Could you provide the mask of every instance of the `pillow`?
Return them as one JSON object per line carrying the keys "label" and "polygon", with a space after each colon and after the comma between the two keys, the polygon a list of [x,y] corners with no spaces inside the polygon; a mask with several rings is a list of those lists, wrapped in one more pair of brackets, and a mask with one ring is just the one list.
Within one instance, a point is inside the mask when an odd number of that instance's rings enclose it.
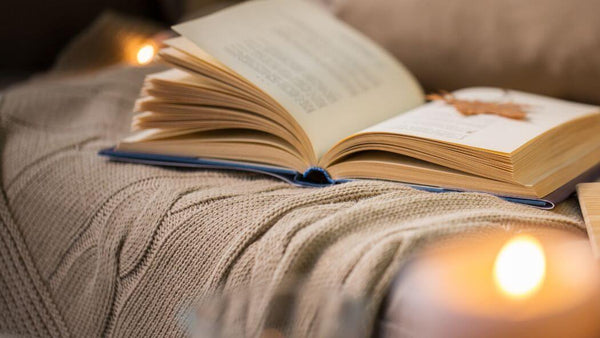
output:
{"label": "pillow", "polygon": [[388,49],[411,70],[427,90],[451,90],[471,86],[494,86],[516,89],[574,100],[600,104],[600,19],[600,1],[576,0],[569,1],[555,0],[526,1],[514,0],[505,1],[489,0],[396,0],[313,0],[323,3],[340,17],[366,34]]}

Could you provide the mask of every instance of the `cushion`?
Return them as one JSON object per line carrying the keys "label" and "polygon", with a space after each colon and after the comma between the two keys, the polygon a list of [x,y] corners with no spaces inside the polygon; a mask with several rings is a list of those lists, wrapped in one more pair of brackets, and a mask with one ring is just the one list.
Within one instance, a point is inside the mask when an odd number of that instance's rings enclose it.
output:
{"label": "cushion", "polygon": [[421,83],[429,90],[452,90],[470,86],[495,86],[522,90],[585,102],[600,104],[600,40],[598,36],[600,25],[597,15],[600,11],[600,2],[584,0],[563,1],[559,0],[528,1],[464,0],[401,0],[397,1],[379,0],[314,0],[326,5],[340,17],[387,48],[413,72]]}

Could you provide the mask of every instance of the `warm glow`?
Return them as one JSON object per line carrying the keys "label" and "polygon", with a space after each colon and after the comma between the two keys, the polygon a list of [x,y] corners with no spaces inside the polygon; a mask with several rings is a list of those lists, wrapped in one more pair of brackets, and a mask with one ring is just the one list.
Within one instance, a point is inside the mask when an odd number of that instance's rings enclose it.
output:
{"label": "warm glow", "polygon": [[538,290],[543,283],[546,271],[546,265],[544,252],[539,242],[534,237],[522,235],[513,239],[506,243],[497,256],[494,268],[494,275],[497,286],[506,294],[513,297],[524,297],[533,293]]}
{"label": "warm glow", "polygon": [[138,50],[137,55],[137,60],[138,64],[143,65],[148,63],[151,62],[154,57],[155,53],[155,49],[153,45],[151,44],[145,44]]}

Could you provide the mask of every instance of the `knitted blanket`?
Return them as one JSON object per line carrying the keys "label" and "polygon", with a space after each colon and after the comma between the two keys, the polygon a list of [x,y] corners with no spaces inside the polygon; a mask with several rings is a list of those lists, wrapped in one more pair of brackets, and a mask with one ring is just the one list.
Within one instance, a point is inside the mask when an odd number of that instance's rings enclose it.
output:
{"label": "knitted blanket", "polygon": [[[110,162],[96,155],[99,149],[113,145],[128,132],[133,102],[139,92],[143,76],[157,68],[114,68],[78,77],[40,78],[2,92],[0,107],[1,130],[0,265],[0,332],[37,336],[183,336],[190,333],[189,313],[207,321],[215,320],[232,333],[257,336],[278,324],[302,337],[325,332],[323,321],[348,303],[331,299],[349,299],[360,303],[360,318],[364,335],[370,332],[391,281],[416,247],[442,236],[499,227],[541,226],[584,231],[576,203],[567,201],[551,212],[509,203],[489,195],[469,193],[426,194],[392,182],[358,181],[322,189],[296,188],[264,176],[223,171],[171,169]],[[222,308],[218,314],[206,314],[199,304],[217,299]],[[295,297],[280,298],[281,290],[292,283]],[[283,304],[285,311],[273,306]]]}

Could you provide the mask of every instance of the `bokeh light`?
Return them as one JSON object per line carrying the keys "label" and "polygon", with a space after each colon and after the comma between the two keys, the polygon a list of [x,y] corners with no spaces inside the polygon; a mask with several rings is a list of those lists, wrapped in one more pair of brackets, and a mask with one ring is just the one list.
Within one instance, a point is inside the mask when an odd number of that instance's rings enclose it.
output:
{"label": "bokeh light", "polygon": [[137,53],[136,58],[139,65],[144,65],[150,63],[153,59],[156,51],[154,46],[151,44],[146,44],[142,46],[141,46]]}
{"label": "bokeh light", "polygon": [[525,235],[520,235],[507,242],[500,251],[496,259],[494,267],[494,277],[497,285],[502,292],[507,295],[516,298],[522,298],[532,294],[540,288],[544,281],[546,270],[546,264],[545,255],[542,246],[535,238]]}

